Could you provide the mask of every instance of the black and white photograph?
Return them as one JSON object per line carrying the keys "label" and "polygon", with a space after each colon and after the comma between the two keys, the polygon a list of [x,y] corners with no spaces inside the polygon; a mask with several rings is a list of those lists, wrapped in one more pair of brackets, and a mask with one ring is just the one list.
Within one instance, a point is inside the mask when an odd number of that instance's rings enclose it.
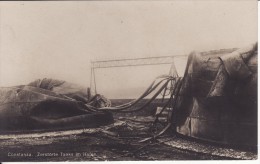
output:
{"label": "black and white photograph", "polygon": [[98,1],[0,1],[0,162],[59,162],[68,161],[72,162],[113,161],[208,161],[228,161],[238,160],[258,162],[258,23],[258,2],[254,0],[196,0],[118,1],[108,0]]}

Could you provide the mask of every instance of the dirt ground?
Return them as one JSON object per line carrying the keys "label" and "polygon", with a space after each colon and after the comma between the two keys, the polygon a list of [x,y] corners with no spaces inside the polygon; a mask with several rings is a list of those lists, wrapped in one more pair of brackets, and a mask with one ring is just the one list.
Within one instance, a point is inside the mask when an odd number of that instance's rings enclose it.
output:
{"label": "dirt ground", "polygon": [[99,128],[93,129],[83,129],[63,131],[59,132],[33,133],[18,135],[2,135],[0,138],[0,161],[117,161],[162,160],[206,160],[249,159],[257,159],[257,154],[253,151],[247,151],[218,146],[212,146],[211,144],[199,143],[196,141],[190,141],[174,135],[170,132],[167,133],[155,140],[151,140],[144,142],[139,142],[160,130],[165,125],[161,124],[157,125],[151,128],[152,117],[133,117],[125,118],[119,117],[114,124]]}

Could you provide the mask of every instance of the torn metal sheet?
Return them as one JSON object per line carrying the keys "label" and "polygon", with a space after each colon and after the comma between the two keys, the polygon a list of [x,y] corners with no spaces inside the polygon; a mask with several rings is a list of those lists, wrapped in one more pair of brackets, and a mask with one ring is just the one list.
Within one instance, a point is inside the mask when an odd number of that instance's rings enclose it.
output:
{"label": "torn metal sheet", "polygon": [[181,134],[196,138],[219,143],[233,145],[251,146],[253,147],[257,146],[257,62],[257,49],[256,44],[243,49],[233,49],[233,51],[217,51],[206,53],[192,52],[189,57],[186,70],[183,81],[180,97],[176,106],[177,110],[176,123],[177,124],[176,131]]}
{"label": "torn metal sheet", "polygon": [[55,130],[92,127],[97,127],[103,125],[109,124],[113,122],[113,115],[109,112],[94,111],[89,109],[86,105],[86,103],[98,102],[96,108],[101,107],[104,102],[101,96],[94,96],[89,100],[90,95],[87,95],[87,89],[62,81],[50,79],[44,79],[40,80],[36,80],[28,85],[14,87],[0,88],[0,133],[21,132],[35,130]]}

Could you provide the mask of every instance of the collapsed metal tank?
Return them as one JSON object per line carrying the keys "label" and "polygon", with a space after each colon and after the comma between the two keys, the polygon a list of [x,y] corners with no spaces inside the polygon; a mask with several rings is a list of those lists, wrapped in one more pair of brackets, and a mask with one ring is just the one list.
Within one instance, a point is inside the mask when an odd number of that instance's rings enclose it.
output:
{"label": "collapsed metal tank", "polygon": [[185,73],[181,89],[177,100],[175,120],[176,128],[177,133],[199,139],[230,145],[257,146],[257,64],[258,66],[257,59],[258,54],[257,49],[257,43],[243,49],[230,49],[206,52],[193,52],[189,55]]}
{"label": "collapsed metal tank", "polygon": [[44,78],[46,79],[40,79],[30,83],[31,84],[12,87],[5,87],[0,88],[0,134],[16,132],[23,133],[26,131],[39,131],[62,130],[81,128],[95,128],[100,126],[109,124],[113,122],[113,117],[110,112],[102,111],[94,111],[88,108],[85,104],[90,104],[98,108],[106,105],[106,98],[100,95],[93,96],[89,95],[86,88],[67,82],[59,80]]}

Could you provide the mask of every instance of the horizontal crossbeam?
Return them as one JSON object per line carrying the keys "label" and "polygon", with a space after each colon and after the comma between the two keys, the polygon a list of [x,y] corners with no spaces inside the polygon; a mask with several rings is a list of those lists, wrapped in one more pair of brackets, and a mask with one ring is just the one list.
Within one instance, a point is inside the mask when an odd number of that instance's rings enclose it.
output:
{"label": "horizontal crossbeam", "polygon": [[142,58],[124,59],[113,60],[99,61],[95,61],[91,62],[91,66],[93,69],[100,68],[118,67],[136,66],[149,65],[153,65],[168,64],[172,64],[174,59],[174,58],[185,57],[187,56],[185,55],[179,55],[177,56],[170,56],[152,57]]}

